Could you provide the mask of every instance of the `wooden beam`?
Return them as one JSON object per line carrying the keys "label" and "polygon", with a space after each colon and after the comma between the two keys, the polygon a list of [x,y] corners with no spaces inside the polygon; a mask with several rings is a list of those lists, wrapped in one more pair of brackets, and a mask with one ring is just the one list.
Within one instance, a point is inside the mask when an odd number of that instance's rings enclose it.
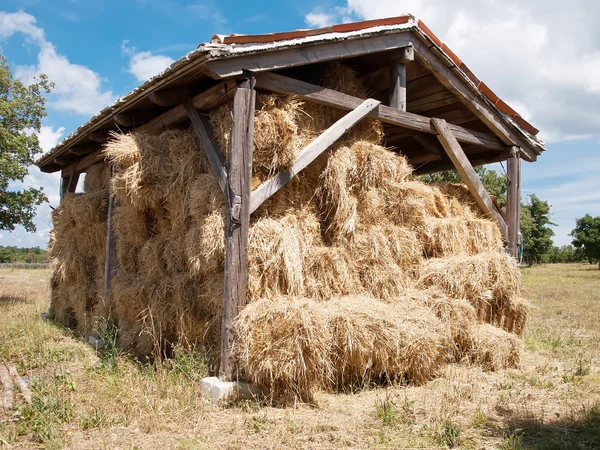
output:
{"label": "wooden beam", "polygon": [[[116,200],[112,188],[112,181],[109,185],[109,198],[107,219],[106,226],[105,266],[103,285],[103,299],[106,305],[109,301],[109,295],[111,282],[116,273],[116,238],[113,226],[113,221],[112,219]],[[110,172],[111,178],[114,176],[114,168],[111,164]]]}
{"label": "wooden beam", "polygon": [[[456,170],[454,164],[446,159],[432,163],[415,169],[415,175],[421,175],[451,170]],[[495,153],[492,155],[479,156],[481,155],[470,155],[469,158],[472,167],[476,167],[489,164],[495,163],[506,160],[508,157],[507,151],[502,153]]]}
{"label": "wooden beam", "polygon": [[68,174],[76,172],[83,172],[89,167],[99,162],[104,160],[104,156],[102,152],[103,148],[98,148],[97,150],[83,158],[74,162],[67,167],[63,168],[63,174]]}
{"label": "wooden beam", "polygon": [[61,203],[66,193],[75,193],[76,189],[80,175],[80,173],[78,172],[65,173],[63,170],[61,180],[61,193],[60,197]]}
{"label": "wooden beam", "polygon": [[67,152],[67,154],[63,156],[59,156],[54,158],[54,163],[55,163],[62,166],[66,166],[72,163],[74,159],[72,155],[71,157]]}
{"label": "wooden beam", "polygon": [[262,184],[252,192],[250,204],[250,214],[257,210],[263,203],[297,175],[301,171],[305,168],[334,143],[352,127],[362,119],[368,115],[381,102],[371,99],[367,99],[360,106],[340,119],[305,147],[298,155],[291,168],[282,171]]}
{"label": "wooden beam", "polygon": [[506,218],[508,226],[508,249],[510,254],[518,259],[518,251],[520,211],[520,160],[519,156],[520,152],[518,147],[511,147],[510,152],[510,156],[507,161],[508,182],[507,191]]}
{"label": "wooden beam", "polygon": [[534,147],[523,135],[506,123],[505,119],[480,95],[476,94],[465,79],[456,73],[441,60],[424,44],[416,39],[414,43],[416,53],[420,58],[421,63],[431,70],[434,76],[446,87],[452,92],[456,94],[461,101],[478,117],[502,140],[505,145],[516,145],[520,146],[527,160],[531,161],[535,161],[537,157],[537,153]]}
{"label": "wooden beam", "polygon": [[155,115],[151,111],[145,110],[140,110],[138,111],[127,111],[120,113],[114,115],[114,120],[117,125],[128,127],[138,127],[146,123],[152,119]]}
{"label": "wooden beam", "polygon": [[[294,94],[306,100],[325,105],[336,109],[347,110],[352,110],[356,108],[362,103],[363,99],[355,97],[271,72],[256,74],[257,88],[268,90],[284,94]],[[369,114],[383,122],[405,128],[430,134],[439,134],[431,122],[431,118],[410,113],[386,106],[380,105]],[[449,125],[453,133],[460,142],[477,145],[496,150],[503,150],[507,147],[494,136],[471,130],[455,125]]]}
{"label": "wooden beam", "polygon": [[78,156],[84,156],[89,154],[93,152],[95,148],[89,145],[77,145],[79,146],[74,146],[69,148],[68,153]]}
{"label": "wooden beam", "polygon": [[160,106],[175,106],[183,103],[190,95],[189,89],[171,89],[165,90],[157,91],[150,93],[149,97],[150,101]]}
{"label": "wooden beam", "polygon": [[248,234],[249,230],[252,163],[255,101],[255,92],[250,82],[236,90],[233,103],[233,122],[229,166],[226,226],[226,249],[224,279],[224,291],[222,313],[221,343],[219,377],[225,381],[232,381],[235,377],[232,351],[233,339],[233,322],[246,303],[248,274]]}
{"label": "wooden beam", "polygon": [[88,138],[93,141],[99,143],[104,143],[108,140],[110,133],[111,130],[99,130],[92,132],[88,133]]}
{"label": "wooden beam", "polygon": [[227,171],[225,165],[225,155],[219,150],[214,142],[214,134],[211,126],[206,117],[200,114],[197,108],[193,105],[193,101],[188,98],[184,103],[184,107],[188,114],[192,125],[197,135],[201,145],[220,186],[223,193],[227,197],[228,193],[227,182]]}
{"label": "wooden beam", "polygon": [[237,54],[232,57],[209,61],[206,66],[208,74],[216,79],[241,75],[244,69],[255,72],[272,70],[286,67],[286,68],[315,63],[397,49],[411,45],[415,37],[408,31],[403,33],[385,34],[363,38],[357,38],[341,40],[336,42],[322,43],[309,46],[283,48],[275,48],[271,51],[264,51],[257,53]]}
{"label": "wooden beam", "polygon": [[406,66],[404,62],[393,62],[390,68],[390,95],[389,106],[405,112],[407,108],[406,101],[406,87],[407,83],[406,74]]}
{"label": "wooden beam", "polygon": [[487,215],[491,216],[496,222],[499,227],[501,232],[505,239],[509,236],[506,224],[503,218],[496,209],[485,187],[474,170],[472,166],[456,138],[445,120],[435,118],[431,120],[439,133],[438,137],[444,149],[469,189],[480,209]]}
{"label": "wooden beam", "polygon": [[438,156],[441,160],[445,155],[445,154],[442,148],[438,147],[439,144],[437,145],[432,142],[424,135],[420,133],[414,132],[411,136],[428,151],[433,154]]}

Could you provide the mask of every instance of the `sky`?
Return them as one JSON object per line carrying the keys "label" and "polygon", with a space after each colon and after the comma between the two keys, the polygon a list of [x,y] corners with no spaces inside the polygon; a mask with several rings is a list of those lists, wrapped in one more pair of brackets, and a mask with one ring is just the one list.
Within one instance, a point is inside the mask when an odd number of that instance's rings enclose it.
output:
{"label": "sky", "polygon": [[[595,23],[600,15],[600,1],[590,0],[543,0],[388,0],[306,1],[300,2],[265,0],[261,2],[152,0],[105,1],[65,0],[0,0],[0,52],[6,56],[15,76],[25,82],[43,72],[57,85],[49,98],[48,113],[38,138],[46,152],[93,115],[217,33],[261,33],[327,26],[335,23],[378,18],[410,13],[423,20],[469,67],[482,80],[519,113],[538,128],[547,148],[536,163],[522,163],[522,191],[524,197],[532,193],[551,204],[556,246],[570,244],[569,232],[575,227],[575,219],[586,214],[600,215],[599,171],[600,167],[600,27]],[[34,166],[23,183],[13,183],[10,188],[17,189],[23,186],[43,186],[50,202],[38,209],[36,233],[27,233],[21,226],[13,232],[0,231],[0,245],[33,246],[46,247],[51,226],[48,212],[59,203],[59,174],[43,174]]]}

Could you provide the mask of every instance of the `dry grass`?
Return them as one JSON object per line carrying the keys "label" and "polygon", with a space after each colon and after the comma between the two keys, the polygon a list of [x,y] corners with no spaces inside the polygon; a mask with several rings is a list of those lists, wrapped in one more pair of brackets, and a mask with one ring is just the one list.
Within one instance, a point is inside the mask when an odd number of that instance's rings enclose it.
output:
{"label": "dry grass", "polygon": [[[596,267],[582,264],[538,267],[524,270],[525,294],[533,301],[532,320],[524,334],[526,349],[519,368],[488,372],[477,366],[451,364],[443,369],[439,377],[420,386],[396,384],[348,394],[317,392],[313,406],[298,404],[281,409],[244,402],[225,407],[214,406],[201,398],[197,380],[209,371],[210,361],[183,351],[160,363],[145,365],[119,354],[113,346],[99,358],[87,344],[61,327],[40,320],[38,314],[49,307],[49,270],[0,270],[0,360],[15,366],[21,375],[33,380],[34,402],[30,408],[19,401],[20,410],[0,413],[0,443],[7,448],[125,448],[321,448],[430,448],[454,446],[460,448],[521,448],[544,449],[599,448],[600,439],[600,274]],[[362,326],[353,326],[348,338],[363,337]],[[105,327],[105,336],[110,336],[110,327]],[[360,357],[360,345],[354,357]],[[345,364],[351,366],[350,354]]]}

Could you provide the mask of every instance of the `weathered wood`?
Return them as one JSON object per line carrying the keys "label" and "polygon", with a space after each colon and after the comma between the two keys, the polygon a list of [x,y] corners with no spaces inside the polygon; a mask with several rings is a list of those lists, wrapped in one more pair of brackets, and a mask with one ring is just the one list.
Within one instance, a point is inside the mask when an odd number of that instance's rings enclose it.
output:
{"label": "weathered wood", "polygon": [[204,151],[206,156],[224,195],[228,196],[227,179],[227,171],[225,165],[225,156],[217,147],[213,140],[214,136],[212,127],[206,117],[200,114],[193,104],[191,99],[187,99],[184,103],[184,107],[188,114],[192,125],[199,139],[201,146]]}
{"label": "weathered wood", "polygon": [[160,106],[173,106],[181,104],[190,96],[190,91],[187,89],[171,89],[165,90],[157,91],[150,93],[149,97],[150,101]]}
{"label": "weathered wood", "polygon": [[[108,210],[106,226],[105,264],[103,290],[103,299],[106,305],[108,304],[109,298],[109,294],[111,282],[116,273],[116,238],[113,226],[113,222],[112,218],[116,201],[112,187],[112,183],[109,183],[109,195]],[[111,165],[110,171],[111,179],[114,175],[114,167]]]}
{"label": "weathered wood", "polygon": [[53,162],[61,166],[67,166],[72,163],[73,163],[74,159],[75,158],[67,153],[63,156],[55,157]]}
{"label": "weathered wood", "polygon": [[437,145],[432,142],[424,135],[420,133],[414,132],[411,136],[428,151],[435,155],[440,157],[436,159],[442,159],[445,154],[442,148],[438,147],[439,144]]}
{"label": "weathered wood", "polygon": [[402,48],[392,56],[392,60],[404,63],[409,63],[414,61],[414,49],[412,46],[408,46]]}
{"label": "weathered wood", "polygon": [[406,74],[406,65],[402,62],[393,62],[390,68],[390,95],[389,106],[405,112],[407,108],[406,101],[406,87],[407,83]]}
{"label": "weathered wood", "polygon": [[71,147],[68,149],[68,153],[79,156],[85,156],[91,153],[95,150],[95,148],[89,145],[81,145],[77,146]]}
{"label": "weathered wood", "polygon": [[[505,152],[501,153],[500,152],[489,155],[482,156],[480,155],[470,155],[469,160],[472,167],[476,167],[489,164],[495,163],[506,160],[508,158],[509,154]],[[433,162],[422,167],[415,169],[415,175],[421,175],[450,170],[455,170],[455,165],[446,159],[442,161]]]}
{"label": "weathered wood", "polygon": [[440,83],[456,94],[458,98],[498,136],[503,141],[505,145],[516,145],[520,146],[526,159],[534,162],[537,158],[537,153],[532,144],[522,135],[517,131],[511,128],[500,114],[486,101],[474,92],[472,88],[468,86],[467,82],[450,68],[440,59],[424,44],[416,39],[414,43],[416,53],[419,57],[422,64],[429,68]]}
{"label": "weathered wood", "polygon": [[[362,103],[362,99],[271,72],[256,74],[257,88],[285,94],[293,94],[307,100],[341,110],[352,110],[356,108]],[[431,118],[398,110],[384,105],[380,105],[369,114],[383,122],[405,128],[430,134],[439,134],[431,122]],[[488,134],[466,129],[456,125],[448,125],[459,142],[477,145],[496,150],[505,150],[506,146],[497,138]]]}
{"label": "weathered wood", "polygon": [[27,403],[31,404],[32,398],[32,393],[27,384],[19,374],[14,366],[8,366],[9,373],[13,378],[15,383],[19,388],[24,399]]}
{"label": "weathered wood", "polygon": [[463,150],[445,120],[435,118],[431,120],[439,133],[438,137],[444,149],[464,181],[479,207],[486,215],[490,215],[496,222],[501,232],[505,239],[508,237],[508,233],[506,224],[502,216],[497,212],[489,195],[485,187],[474,170]]}
{"label": "weathered wood", "polygon": [[61,179],[61,190],[60,194],[61,203],[66,193],[75,193],[77,185],[79,180],[80,174],[79,172],[66,173],[63,171]]}
{"label": "weathered wood", "polygon": [[130,127],[138,127],[146,123],[150,120],[155,116],[152,111],[144,110],[140,110],[136,111],[127,111],[120,113],[115,114],[113,117],[116,124],[121,126]]}
{"label": "weathered wood", "polygon": [[3,365],[0,365],[0,383],[2,384],[4,392],[3,393],[3,408],[6,410],[12,409],[14,404],[14,393],[12,387],[12,381],[7,368]]}
{"label": "weathered wood", "polygon": [[507,171],[508,179],[507,194],[506,217],[508,228],[508,249],[510,254],[515,257],[518,257],[518,241],[520,213],[520,164],[519,151],[518,147],[511,147],[510,156],[507,161]]}
{"label": "weathered wood", "polygon": [[106,142],[110,134],[110,130],[99,130],[92,132],[88,133],[88,138],[94,142],[101,143],[102,143]]}
{"label": "weathered wood", "polygon": [[235,378],[232,352],[233,338],[233,322],[246,303],[248,275],[248,238],[250,210],[252,167],[252,156],[255,101],[255,91],[250,88],[241,87],[236,90],[233,103],[233,123],[229,164],[228,189],[226,224],[226,247],[223,303],[222,312],[221,343],[219,376],[222,380],[230,381]]}
{"label": "weathered wood", "polygon": [[250,204],[250,213],[253,213],[263,203],[297,175],[301,171],[305,168],[334,143],[353,126],[370,113],[381,102],[371,99],[367,99],[360,106],[337,121],[309,144],[299,153],[291,168],[283,170],[273,177],[263,183],[252,192]]}
{"label": "weathered wood", "polygon": [[102,152],[102,148],[98,148],[94,152],[62,169],[63,176],[68,175],[72,173],[84,172],[88,168],[93,165],[104,160],[104,156]]}
{"label": "weathered wood", "polygon": [[292,67],[314,63],[321,62],[402,48],[410,45],[414,39],[410,32],[405,32],[360,38],[350,39],[333,42],[317,44],[300,48],[294,47],[267,52],[234,55],[235,57],[221,59],[208,62],[206,66],[207,73],[214,78],[226,78],[241,75],[244,69],[256,72],[278,69],[284,67]]}

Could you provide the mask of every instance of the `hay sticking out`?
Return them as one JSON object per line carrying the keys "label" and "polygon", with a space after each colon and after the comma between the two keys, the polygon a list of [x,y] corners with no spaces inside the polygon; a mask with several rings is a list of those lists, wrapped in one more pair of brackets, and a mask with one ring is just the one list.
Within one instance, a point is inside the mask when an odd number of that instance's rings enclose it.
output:
{"label": "hay sticking out", "polygon": [[514,368],[518,367],[523,344],[519,337],[489,324],[484,324],[480,325],[476,325],[473,330],[473,347],[470,353],[471,361],[489,370],[493,371],[508,368]]}
{"label": "hay sticking out", "polygon": [[89,193],[94,192],[100,190],[108,191],[110,182],[110,169],[108,164],[102,163],[98,163],[87,169],[84,180],[84,192]]}

